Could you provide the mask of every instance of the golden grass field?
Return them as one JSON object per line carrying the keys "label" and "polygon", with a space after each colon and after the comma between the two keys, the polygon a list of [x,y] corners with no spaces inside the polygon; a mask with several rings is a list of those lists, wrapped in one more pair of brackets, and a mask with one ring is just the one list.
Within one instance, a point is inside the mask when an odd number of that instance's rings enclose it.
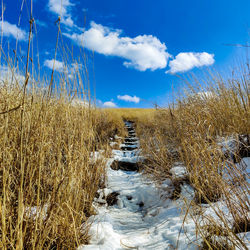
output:
{"label": "golden grass field", "polygon": [[[5,60],[12,74],[0,82],[0,236],[0,249],[73,249],[89,240],[87,219],[95,213],[92,204],[97,190],[104,186],[106,175],[106,160],[110,154],[109,140],[116,135],[125,136],[123,119],[136,121],[136,130],[140,140],[143,155],[147,156],[144,173],[160,183],[164,178],[171,177],[170,170],[174,162],[181,161],[187,166],[188,175],[185,180],[175,180],[176,187],[184,181],[190,184],[195,190],[195,199],[187,204],[187,210],[196,221],[196,229],[203,239],[203,249],[235,249],[236,246],[246,248],[236,233],[249,231],[249,213],[248,184],[246,179],[238,169],[236,164],[241,160],[243,154],[249,154],[250,116],[250,91],[249,70],[248,65],[240,71],[237,77],[230,79],[212,76],[200,80],[200,86],[205,83],[206,89],[199,87],[192,89],[192,81],[197,83],[197,79],[190,79],[186,89],[189,94],[166,107],[148,109],[122,108],[106,109],[98,108],[93,105],[76,105],[71,101],[78,98],[91,101],[89,90],[85,87],[90,84],[78,69],[74,83],[70,89],[68,80],[62,75],[56,79],[53,68],[51,75],[35,81],[33,73],[29,73],[29,60],[22,62],[24,75],[22,79],[18,78],[16,71],[12,66],[13,59],[6,56]],[[234,219],[232,227],[221,210],[216,210],[219,220],[214,220],[201,213],[200,204],[205,202],[213,208],[213,203],[221,198],[225,200],[229,211]],[[234,137],[243,149],[233,153],[235,162],[230,161],[218,145],[218,140]],[[103,149],[105,158],[93,161],[93,152]],[[30,36],[26,57],[30,59],[30,45],[32,41]],[[215,236],[225,236],[222,243],[217,241]],[[241,140],[242,136],[247,139],[242,147]],[[59,20],[57,40],[60,34],[60,20]],[[206,222],[201,228],[200,220]],[[72,97],[72,91],[77,93]],[[58,48],[56,44],[55,55]],[[32,21],[30,31],[32,33]],[[88,69],[84,69],[86,75]],[[195,215],[199,215],[199,221]]]}

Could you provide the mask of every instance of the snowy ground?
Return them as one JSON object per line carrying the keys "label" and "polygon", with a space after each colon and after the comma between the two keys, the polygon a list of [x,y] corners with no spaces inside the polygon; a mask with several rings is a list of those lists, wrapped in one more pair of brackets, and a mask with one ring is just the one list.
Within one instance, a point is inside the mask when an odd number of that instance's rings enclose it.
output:
{"label": "snowy ground", "polygon": [[[169,199],[173,191],[172,181],[168,178],[158,187],[150,180],[145,178],[142,173],[130,171],[114,170],[110,167],[114,161],[134,163],[143,161],[144,157],[140,156],[139,141],[132,129],[133,124],[126,122],[126,128],[129,129],[130,138],[126,139],[120,146],[120,150],[113,150],[113,156],[107,161],[107,179],[106,188],[99,191],[99,198],[96,198],[94,205],[98,215],[90,217],[91,226],[90,231],[91,239],[89,245],[79,246],[78,250],[98,249],[107,250],[130,249],[157,249],[161,250],[166,249],[198,249],[203,240],[196,233],[194,221],[190,217],[185,215],[188,204],[194,197],[194,190],[187,184],[182,185],[180,198],[176,200]],[[211,206],[201,204],[203,215],[210,216],[219,222],[217,209],[224,212],[226,218],[231,222],[232,217],[229,213],[225,202],[222,198],[220,201],[216,202]],[[185,166],[180,162],[176,162],[171,170],[173,178],[183,178],[187,173]],[[236,149],[234,138],[229,140],[225,140],[217,144],[222,146],[222,150],[229,153]],[[236,166],[246,174],[246,179],[249,175],[250,163],[250,158],[243,158],[241,162]],[[109,207],[105,199],[109,194],[118,193],[118,203]],[[250,250],[250,232],[238,234],[238,235]],[[205,224],[201,220],[200,225]],[[235,249],[246,249],[240,247]],[[113,142],[111,146],[116,144]],[[99,152],[96,156],[100,156]]]}
{"label": "snowy ground", "polygon": [[[168,199],[168,194],[171,194],[173,188],[170,180],[166,179],[159,190],[152,181],[145,179],[142,173],[118,170],[112,170],[110,166],[114,160],[132,162],[136,162],[143,159],[139,156],[139,149],[129,151],[113,150],[113,157],[108,161],[107,182],[107,187],[103,190],[99,190],[100,196],[95,203],[97,215],[90,218],[92,225],[90,229],[91,240],[89,245],[79,247],[79,250],[96,249],[108,250],[115,249],[193,249],[198,248],[195,232],[195,226],[192,220],[188,216],[185,220],[184,226],[183,221],[185,214],[184,207],[186,207],[184,200],[186,197],[189,201],[193,195],[193,191],[190,186],[186,185],[182,186],[182,198],[175,201]],[[100,205],[104,203],[103,197],[113,192],[119,192],[117,205],[112,206]],[[176,167],[176,174],[183,174],[183,167]],[[138,146],[140,142],[135,142],[134,145]]]}

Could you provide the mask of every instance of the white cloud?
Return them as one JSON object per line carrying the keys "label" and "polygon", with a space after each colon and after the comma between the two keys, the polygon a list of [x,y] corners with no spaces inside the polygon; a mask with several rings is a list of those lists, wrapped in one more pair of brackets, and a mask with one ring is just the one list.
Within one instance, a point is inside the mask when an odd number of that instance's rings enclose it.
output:
{"label": "white cloud", "polygon": [[167,62],[170,54],[166,52],[167,48],[165,44],[160,42],[157,38],[151,35],[140,35],[134,38],[126,37],[121,37],[121,30],[116,30],[91,22],[91,26],[90,29],[85,31],[81,34],[74,33],[70,34],[64,33],[64,35],[68,37],[74,41],[79,45],[83,46],[89,50],[93,50],[101,54],[108,56],[117,56],[125,59],[126,60],[123,64],[127,67],[132,67],[142,71],[149,69],[153,70],[165,68],[167,66]]}
{"label": "white cloud", "polygon": [[66,26],[71,27],[75,26],[73,20],[72,21],[72,16],[70,12],[71,6],[75,6],[68,0],[49,0],[48,6],[49,10],[50,11],[60,16],[61,18],[61,22],[66,25]]}
{"label": "white cloud", "polygon": [[64,66],[63,62],[56,60],[53,59],[49,60],[48,59],[44,61],[44,66],[49,67],[47,68],[53,69],[53,65],[55,70],[56,71],[62,72],[64,70]]}
{"label": "white cloud", "polygon": [[16,83],[20,84],[20,87],[24,82],[25,78],[23,74],[16,68],[10,68],[9,66],[5,65],[0,65],[0,86],[1,86],[7,83],[8,85],[9,86],[14,83]]}
{"label": "white cloud", "polygon": [[0,21],[0,28],[1,32],[3,32],[3,36],[10,37],[12,37],[16,39],[24,41],[27,40],[28,36],[28,35],[25,31],[20,28],[19,28],[14,24],[10,24],[9,22],[5,21],[3,21],[3,31],[2,29],[2,21]]}
{"label": "white cloud", "polygon": [[140,98],[136,96],[132,96],[134,97],[127,95],[122,95],[124,96],[118,95],[117,98],[121,100],[123,100],[129,102],[139,103],[140,102]]}
{"label": "white cloud", "polygon": [[211,65],[215,62],[214,58],[214,54],[210,54],[205,52],[199,53],[190,52],[186,53],[182,52],[177,55],[174,60],[172,60],[169,62],[170,70],[166,71],[166,73],[170,73],[172,74],[180,72],[185,72],[192,69],[192,68],[197,67],[207,66]]}
{"label": "white cloud", "polygon": [[88,107],[92,105],[86,100],[84,100],[79,98],[75,98],[71,101],[71,105],[74,106]]}
{"label": "white cloud", "polygon": [[62,19],[62,23],[66,25],[66,26],[73,27],[74,25],[74,23],[71,16],[68,17],[64,19]]}
{"label": "white cloud", "polygon": [[117,107],[115,103],[111,101],[108,101],[103,103],[103,107],[113,108]]}
{"label": "white cloud", "polygon": [[48,6],[50,11],[55,13],[56,14],[57,14],[62,17],[67,16],[68,14],[69,9],[73,4],[68,0],[49,0]]}
{"label": "white cloud", "polygon": [[202,92],[198,92],[196,95],[200,98],[204,100],[209,99],[216,97],[216,94],[214,92],[208,91],[204,91]]}

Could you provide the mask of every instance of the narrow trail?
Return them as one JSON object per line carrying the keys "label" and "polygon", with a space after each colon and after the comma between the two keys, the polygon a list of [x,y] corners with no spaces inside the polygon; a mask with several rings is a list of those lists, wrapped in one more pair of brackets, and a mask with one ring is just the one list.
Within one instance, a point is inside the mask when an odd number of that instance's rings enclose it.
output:
{"label": "narrow trail", "polygon": [[[79,249],[100,249],[104,250],[109,249],[191,249],[196,249],[195,226],[193,222],[188,218],[186,220],[188,227],[183,227],[183,221],[184,215],[182,211],[184,204],[183,198],[174,201],[167,198],[173,191],[172,181],[168,179],[163,182],[160,189],[149,179],[148,179],[139,171],[143,158],[140,154],[140,144],[134,129],[134,123],[126,121],[125,126],[128,131],[128,137],[124,139],[124,143],[120,145],[120,150],[113,150],[113,157],[108,160],[107,181],[105,189],[99,191],[99,197],[94,201],[98,215],[91,217],[92,223],[90,230],[91,239],[89,245],[79,247]],[[182,197],[189,198],[191,191],[189,186],[182,186]]]}

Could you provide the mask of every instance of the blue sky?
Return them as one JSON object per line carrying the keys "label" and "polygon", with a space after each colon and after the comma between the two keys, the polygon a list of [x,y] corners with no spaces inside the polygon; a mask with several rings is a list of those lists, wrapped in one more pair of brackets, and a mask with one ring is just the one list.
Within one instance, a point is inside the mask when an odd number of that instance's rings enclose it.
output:
{"label": "blue sky", "polygon": [[[74,47],[74,54],[78,55],[83,45],[89,58],[89,70],[91,82],[92,94],[94,85],[99,106],[136,107],[150,107],[155,103],[163,105],[167,102],[172,90],[181,91],[183,84],[179,76],[185,77],[191,73],[199,74],[210,67],[216,70],[229,70],[234,64],[237,58],[244,58],[245,49],[234,46],[228,46],[224,44],[246,44],[249,40],[250,14],[250,0],[175,0],[159,0],[155,1],[147,0],[111,0],[107,1],[97,0],[34,0],[33,5],[33,15],[36,22],[39,51],[42,72],[49,73],[54,62],[53,55],[55,46],[57,29],[55,22],[60,14],[62,35],[60,39],[70,48]],[[8,43],[11,48],[15,48],[17,38],[23,51],[27,48],[27,42],[30,1],[16,0],[2,0],[5,6],[3,28],[3,47],[5,51],[8,47]],[[59,49],[55,64],[58,75],[62,72],[64,67],[63,54]],[[72,61],[68,66],[68,75],[73,75],[74,65]],[[22,8],[20,26],[18,22],[22,3],[24,3]],[[35,38],[34,48],[37,44]]]}

